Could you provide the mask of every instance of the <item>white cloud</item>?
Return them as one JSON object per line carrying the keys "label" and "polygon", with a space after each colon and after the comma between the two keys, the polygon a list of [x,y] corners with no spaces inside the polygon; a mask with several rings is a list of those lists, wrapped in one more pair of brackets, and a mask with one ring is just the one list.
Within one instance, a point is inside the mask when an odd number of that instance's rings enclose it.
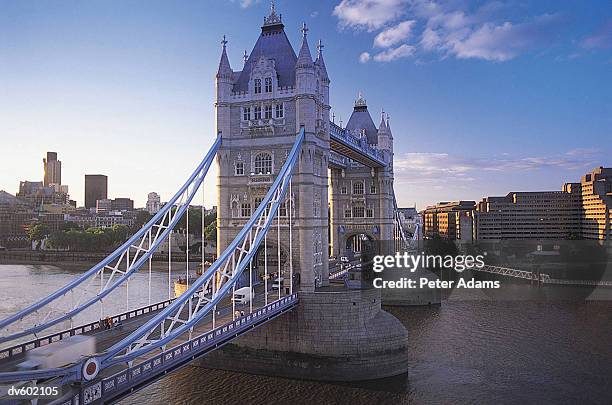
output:
{"label": "white cloud", "polygon": [[434,30],[428,27],[423,32],[421,37],[420,46],[424,49],[428,51],[434,50],[441,44],[441,39],[438,33]]}
{"label": "white cloud", "polygon": [[319,12],[317,11],[313,11],[310,15],[311,18],[316,18],[319,14]]}
{"label": "white cloud", "polygon": [[359,59],[360,63],[366,63],[370,61],[371,57],[371,56],[368,52],[364,52],[360,54]]}
{"label": "white cloud", "polygon": [[255,4],[260,2],[260,0],[231,0],[231,2],[238,2],[241,8],[247,8]]}
{"label": "white cloud", "polygon": [[403,41],[404,41],[410,37],[412,28],[416,21],[414,20],[407,20],[409,21],[404,21],[392,27],[386,29],[382,31],[375,37],[374,42],[375,47],[383,48],[387,48]]}
{"label": "white cloud", "polygon": [[598,160],[599,152],[592,149],[575,149],[559,156],[548,156],[514,157],[506,153],[501,155],[484,158],[454,155],[447,153],[435,153],[425,152],[407,153],[395,158],[394,167],[398,175],[408,182],[415,183],[429,183],[443,179],[451,181],[459,181],[470,182],[479,176],[479,172],[531,171],[548,168],[561,169],[581,169],[594,167]]}
{"label": "white cloud", "polygon": [[[553,14],[544,14],[539,16],[510,20],[500,15],[509,8],[506,4],[499,1],[489,1],[479,5],[464,1],[420,0],[341,0],[332,13],[338,17],[340,28],[366,29],[377,32],[373,47],[387,49],[370,58],[379,61],[390,61],[416,53],[435,53],[445,57],[452,56],[461,59],[478,59],[501,62],[512,59],[529,50],[541,45],[550,43],[553,33],[559,29],[560,16]],[[582,42],[582,47],[591,48],[612,46],[612,19],[599,31]],[[423,27],[415,44],[408,42],[413,35],[416,27]],[[390,48],[402,43],[405,44],[394,49]]]}
{"label": "white cloud", "polygon": [[334,9],[333,13],[339,20],[340,27],[345,28],[366,29],[369,31],[377,30],[396,20],[405,13],[406,5],[406,0],[342,0]]}
{"label": "white cloud", "polygon": [[598,48],[608,48],[612,47],[612,18],[607,21],[604,24],[598,31],[591,35],[585,38],[581,43],[582,47],[589,49]]}
{"label": "white cloud", "polygon": [[414,54],[415,50],[414,46],[403,44],[398,47],[394,48],[390,48],[386,50],[375,55],[373,59],[378,62],[390,62],[396,60],[400,58],[408,57]]}

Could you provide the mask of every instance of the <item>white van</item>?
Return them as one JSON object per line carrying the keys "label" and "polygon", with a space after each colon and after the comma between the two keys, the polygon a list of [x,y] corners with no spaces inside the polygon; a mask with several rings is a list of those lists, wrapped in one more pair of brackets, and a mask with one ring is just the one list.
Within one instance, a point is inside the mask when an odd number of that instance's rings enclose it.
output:
{"label": "white van", "polygon": [[234,295],[232,299],[236,304],[242,304],[240,305],[248,304],[252,300],[254,296],[254,292],[247,286],[248,287],[243,287],[239,289],[235,290]]}
{"label": "white van", "polygon": [[283,287],[284,282],[284,278],[282,277],[278,277],[273,280],[272,288],[274,289],[278,289]]}
{"label": "white van", "polygon": [[26,361],[17,365],[17,368],[22,371],[37,369],[43,369],[54,368],[78,362],[82,357],[86,357],[96,353],[96,338],[92,336],[76,335],[67,338],[26,352]]}

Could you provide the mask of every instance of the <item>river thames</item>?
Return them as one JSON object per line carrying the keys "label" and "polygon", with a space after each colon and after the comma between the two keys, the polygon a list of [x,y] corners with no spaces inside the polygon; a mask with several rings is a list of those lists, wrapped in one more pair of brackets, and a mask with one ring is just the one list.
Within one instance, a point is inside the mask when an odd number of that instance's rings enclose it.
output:
{"label": "river thames", "polygon": [[[185,367],[124,400],[121,404],[267,404],[276,403],[308,404],[331,403],[372,404],[543,403],[583,403],[610,404],[612,399],[612,289],[594,291],[579,289],[568,295],[568,287],[537,287],[525,284],[512,286],[503,300],[476,294],[461,295],[458,291],[446,295],[441,306],[403,308],[385,308],[402,322],[409,332],[410,360],[408,375],[388,381],[347,385],[269,377],[206,369],[194,366]],[[0,265],[0,292],[0,317],[5,317],[66,283],[79,273],[78,266],[63,267],[42,265]],[[145,269],[130,280],[130,306],[148,303],[148,275]],[[168,274],[160,269],[153,269],[152,278],[152,302],[168,298]],[[125,290],[122,297],[107,301],[104,311],[121,312],[125,307]],[[99,309],[95,308],[85,316],[94,317],[99,316]],[[542,295],[557,297],[543,301]]]}

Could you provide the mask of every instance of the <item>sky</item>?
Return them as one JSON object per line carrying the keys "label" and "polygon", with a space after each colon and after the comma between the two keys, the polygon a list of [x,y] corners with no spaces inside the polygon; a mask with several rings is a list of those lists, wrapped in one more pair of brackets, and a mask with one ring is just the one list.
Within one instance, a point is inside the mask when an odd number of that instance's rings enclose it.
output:
{"label": "sky", "polygon": [[[277,0],[276,5],[295,50],[299,49],[302,22],[306,22],[311,51],[321,38],[330,81],[331,105],[337,121],[349,118],[358,91],[363,92],[376,125],[382,108],[389,114],[395,143],[395,188],[399,205],[422,208],[435,202],[503,195],[511,191],[557,190],[597,166],[612,166],[612,4],[609,0],[577,1],[358,0],[302,1]],[[128,197],[144,207],[147,193],[157,191],[164,201],[170,198],[204,156],[214,140],[214,79],[220,55],[222,35],[227,35],[229,60],[235,70],[241,70],[243,50],[250,52],[259,34],[263,16],[269,14],[270,2],[262,0],[177,1],[56,1],[0,0],[0,189],[16,194],[20,180],[42,181],[42,159],[47,151],[57,151],[62,162],[62,182],[70,187],[71,197],[83,205],[84,174],[106,174],[109,178],[109,198]],[[216,204],[215,171],[208,174],[204,204]]]}

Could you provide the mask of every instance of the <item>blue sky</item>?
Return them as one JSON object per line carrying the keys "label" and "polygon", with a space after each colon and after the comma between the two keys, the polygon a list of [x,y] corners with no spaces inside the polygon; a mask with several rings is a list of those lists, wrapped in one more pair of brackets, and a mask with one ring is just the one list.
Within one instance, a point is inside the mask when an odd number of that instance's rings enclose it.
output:
{"label": "blue sky", "polygon": [[[424,206],[441,200],[472,199],[524,190],[559,189],[564,181],[574,181],[596,165],[612,166],[612,3],[608,1],[467,1],[376,0],[284,1],[276,2],[295,49],[299,46],[301,22],[307,22],[312,51],[320,37],[331,82],[331,103],[337,119],[348,120],[357,91],[363,91],[376,124],[382,107],[390,114],[395,141],[396,185],[399,204]],[[225,33],[232,67],[239,71],[244,50],[250,51],[258,35],[263,16],[269,13],[269,2],[263,0],[189,1],[0,1],[0,188],[15,194],[19,180],[39,180],[42,176],[42,158],[47,150],[58,151],[63,164],[63,183],[70,185],[71,195],[82,205],[84,173],[108,174],[110,197],[131,197],[142,207],[149,191],[157,191],[167,200],[211,145],[214,131],[213,113],[214,77],[220,53],[220,39]],[[215,203],[214,180],[211,176],[205,202]]]}

